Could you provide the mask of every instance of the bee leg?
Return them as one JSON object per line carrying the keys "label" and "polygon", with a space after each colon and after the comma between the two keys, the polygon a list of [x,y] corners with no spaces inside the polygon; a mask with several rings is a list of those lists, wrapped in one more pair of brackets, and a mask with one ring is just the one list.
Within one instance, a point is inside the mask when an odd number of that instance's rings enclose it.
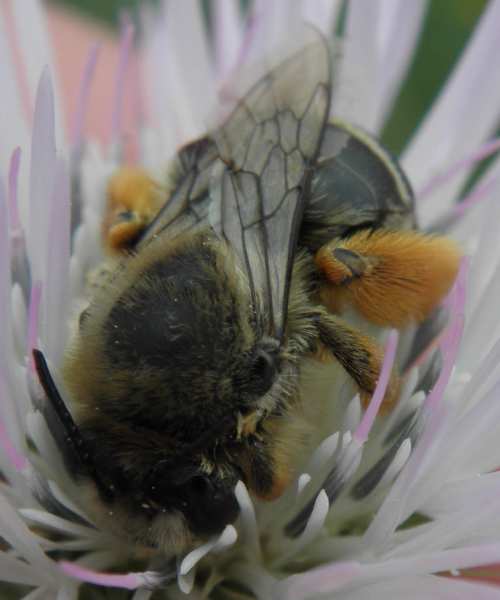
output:
{"label": "bee leg", "polygon": [[461,252],[452,241],[444,237],[426,235],[415,231],[382,230],[371,231],[364,230],[346,239],[335,240],[323,246],[315,255],[316,268],[324,275],[324,284],[320,290],[320,300],[331,312],[340,313],[348,306],[352,306],[369,321],[378,325],[400,328],[410,323],[423,321],[441,301],[452,286],[458,272]]}
{"label": "bee leg", "polygon": [[[376,387],[381,371],[383,360],[383,350],[373,339],[350,326],[340,317],[332,315],[322,315],[317,324],[321,346],[317,356],[320,360],[326,360],[334,356],[358,386],[362,405],[367,406]],[[400,383],[398,375],[393,371],[380,409],[382,413],[389,411],[398,400],[400,389]]]}
{"label": "bee leg", "polygon": [[160,208],[161,195],[159,186],[154,182],[145,170],[137,167],[124,167],[115,173],[109,181],[107,191],[107,206],[102,228],[102,235],[105,248],[112,253],[119,253],[130,249],[141,233],[152,220]]}
{"label": "bee leg", "polygon": [[302,419],[292,419],[287,415],[273,417],[268,417],[265,421],[260,432],[249,437],[246,450],[241,458],[241,465],[247,487],[257,497],[262,500],[271,501],[280,497],[291,482],[294,471],[293,466],[298,443],[301,437],[303,426]]}

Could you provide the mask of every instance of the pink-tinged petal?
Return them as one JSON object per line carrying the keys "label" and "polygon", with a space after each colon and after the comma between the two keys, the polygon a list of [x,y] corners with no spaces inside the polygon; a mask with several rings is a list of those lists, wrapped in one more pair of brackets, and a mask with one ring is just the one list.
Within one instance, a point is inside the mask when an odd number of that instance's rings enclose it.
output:
{"label": "pink-tinged petal", "polygon": [[363,444],[367,439],[384,398],[391,374],[395,358],[399,335],[397,331],[392,331],[389,336],[386,344],[384,358],[379,380],[368,407],[365,412],[360,423],[353,436],[359,443]]}
{"label": "pink-tinged petal", "polygon": [[445,425],[449,416],[445,407],[442,402],[443,392],[449,380],[456,358],[463,329],[465,296],[465,281],[467,270],[467,261],[463,261],[454,289],[452,308],[451,322],[441,344],[441,349],[443,356],[443,364],[439,378],[424,403],[424,412],[427,416],[423,433],[403,470],[365,533],[364,538],[369,547],[382,547],[386,544],[398,525],[413,512],[409,504],[413,488],[432,455],[432,451],[443,434]]}
{"label": "pink-tinged petal", "polygon": [[73,146],[73,150],[76,154],[80,153],[84,135],[84,129],[87,116],[89,110],[90,92],[94,77],[97,63],[99,56],[100,45],[95,43],[91,47],[88,54],[87,60],[84,67],[79,90],[76,107],[74,113],[71,129],[70,140]]}
{"label": "pink-tinged petal", "polygon": [[355,581],[362,569],[360,563],[353,561],[339,562],[319,568],[309,570],[308,572],[298,575],[293,575],[283,580],[276,587],[274,597],[275,599],[284,598],[288,600],[305,600],[311,597],[311,593],[317,595],[334,592]]}
{"label": "pink-tinged petal", "polygon": [[56,164],[56,170],[54,174],[54,187],[50,207],[50,215],[48,249],[44,285],[45,294],[43,304],[43,316],[42,320],[44,349],[55,365],[60,364],[67,336],[69,298],[70,227],[70,183],[67,165],[63,159],[59,159]]}
{"label": "pink-tinged petal", "polygon": [[374,131],[380,131],[396,97],[413,56],[420,34],[428,6],[428,0],[420,0],[416,2],[408,2],[404,0],[383,0],[379,2],[378,53],[378,84],[376,104],[377,104]]}
{"label": "pink-tinged petal", "polygon": [[[490,2],[487,7],[461,59],[405,153],[403,159],[403,165],[412,181],[418,190],[435,174],[446,168],[446,164],[451,162],[455,156],[463,156],[473,151],[489,136],[496,126],[500,112],[500,78],[491,76],[491,57],[500,53],[500,37],[498,33],[498,24],[500,20],[500,2]],[[426,226],[445,213],[449,208],[471,170],[464,168],[460,175],[439,188],[424,205],[417,205],[422,226]]]}
{"label": "pink-tinged petal", "polygon": [[28,139],[28,133],[22,102],[22,98],[17,81],[18,77],[14,65],[12,53],[8,43],[9,39],[7,32],[9,25],[5,20],[5,4],[0,9],[0,88],[2,92],[2,109],[0,113],[0,129],[2,133],[0,147],[0,167],[3,171],[8,163],[12,150],[19,145],[25,146]]}
{"label": "pink-tinged petal", "polygon": [[491,196],[493,189],[497,187],[498,183],[497,177],[493,177],[482,182],[474,187],[473,191],[466,196],[459,204],[454,205],[452,212],[452,216],[459,218],[461,217],[473,207],[477,205],[485,199]]}
{"label": "pink-tinged petal", "polygon": [[59,563],[61,571],[67,575],[80,581],[97,585],[102,586],[126,589],[133,590],[143,586],[145,582],[142,574],[137,573],[119,574],[103,573],[95,571],[67,561],[63,561]]}
{"label": "pink-tinged petal", "polygon": [[131,22],[125,21],[123,26],[120,43],[120,50],[118,64],[115,77],[111,119],[111,126],[110,137],[113,144],[118,144],[121,140],[123,134],[122,127],[122,123],[125,94],[125,83],[129,66],[133,42],[134,41],[135,29]]}
{"label": "pink-tinged petal", "polygon": [[[14,445],[7,432],[7,429],[2,420],[0,418],[0,444],[1,450],[7,458],[12,468],[17,471],[20,472],[24,471],[28,466],[28,462],[25,456],[20,453]],[[5,390],[4,386],[0,386],[4,388],[0,396],[5,402],[5,398],[1,397],[5,394]]]}
{"label": "pink-tinged petal", "polygon": [[455,177],[476,166],[480,162],[500,150],[500,138],[496,138],[483,144],[467,156],[452,163],[425,182],[421,188],[415,192],[420,202],[436,191],[442,186],[446,184]]}
{"label": "pink-tinged petal", "polygon": [[54,119],[54,100],[50,74],[46,68],[40,80],[36,100],[31,149],[30,182],[30,205],[28,235],[28,247],[32,279],[44,280],[45,270],[44,258],[47,254],[47,244],[49,229],[50,202],[53,191],[53,179],[56,168],[56,153]]}
{"label": "pink-tinged petal", "polygon": [[237,60],[242,43],[243,31],[242,17],[240,11],[238,3],[233,0],[216,0],[213,4],[213,20],[215,52],[215,62],[216,74],[218,81],[223,80],[233,68]]}
{"label": "pink-tinged petal", "polygon": [[48,30],[45,11],[40,0],[27,0],[20,2],[10,0],[15,23],[18,42],[32,99],[33,99],[43,72],[48,66],[53,74],[55,94],[55,103],[57,107],[57,116],[55,122],[56,137],[60,146],[64,140],[64,130],[63,113],[61,109],[59,88],[55,71],[55,66],[51,44],[48,35]]}
{"label": "pink-tinged petal", "polygon": [[338,85],[334,88],[332,100],[332,113],[347,121],[363,126],[369,131],[373,131],[376,123],[377,105],[374,101],[377,97],[378,76],[377,53],[377,32],[379,12],[377,1],[367,3],[363,0],[353,0],[348,4],[345,28],[342,38],[340,66],[338,77]]}
{"label": "pink-tinged petal", "polygon": [[9,217],[9,228],[12,234],[16,235],[21,228],[18,206],[18,179],[21,156],[21,150],[18,146],[14,151],[11,157],[9,169],[8,199]]}

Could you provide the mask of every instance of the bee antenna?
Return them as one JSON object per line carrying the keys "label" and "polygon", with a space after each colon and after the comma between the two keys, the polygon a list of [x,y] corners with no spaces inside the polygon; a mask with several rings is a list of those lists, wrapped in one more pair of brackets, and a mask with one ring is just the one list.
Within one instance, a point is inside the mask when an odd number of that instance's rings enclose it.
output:
{"label": "bee antenna", "polygon": [[[33,358],[37,374],[41,385],[50,403],[53,413],[44,409],[43,413],[50,430],[64,457],[68,469],[73,475],[75,471],[85,473],[93,479],[101,492],[108,497],[112,494],[112,488],[104,483],[97,472],[93,455],[65,403],[50,372],[47,362],[43,353],[37,349],[33,349]],[[61,424],[64,432],[62,437],[59,432]],[[56,424],[54,417],[58,420]]]}

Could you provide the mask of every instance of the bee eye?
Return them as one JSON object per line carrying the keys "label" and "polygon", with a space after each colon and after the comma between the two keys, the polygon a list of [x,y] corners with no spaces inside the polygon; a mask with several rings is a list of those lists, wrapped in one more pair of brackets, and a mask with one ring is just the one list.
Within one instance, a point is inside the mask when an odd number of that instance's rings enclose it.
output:
{"label": "bee eye", "polygon": [[256,391],[259,395],[265,394],[273,385],[278,369],[278,356],[276,352],[269,352],[261,348],[258,350],[251,368],[251,379]]}

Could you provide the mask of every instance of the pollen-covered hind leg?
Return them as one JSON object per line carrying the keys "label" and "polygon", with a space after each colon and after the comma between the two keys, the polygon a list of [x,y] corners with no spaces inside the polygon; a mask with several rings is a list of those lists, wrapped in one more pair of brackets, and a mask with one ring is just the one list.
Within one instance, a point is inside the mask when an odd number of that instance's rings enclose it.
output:
{"label": "pollen-covered hind leg", "polygon": [[[375,340],[347,324],[342,318],[332,315],[323,315],[318,322],[318,327],[320,346],[316,356],[320,360],[324,361],[335,358],[357,385],[362,405],[366,407],[369,402],[378,382],[383,362],[383,350]],[[380,411],[382,414],[390,411],[399,398],[400,382],[398,375],[393,369]]]}
{"label": "pollen-covered hind leg", "polygon": [[144,169],[137,167],[125,167],[114,173],[109,182],[107,192],[107,205],[105,217],[103,221],[102,234],[105,248],[112,253],[122,252],[130,249],[145,228],[152,220],[160,208],[161,196],[159,187]]}
{"label": "pollen-covered hind leg", "polygon": [[413,231],[377,230],[373,231],[362,231],[346,239],[333,241],[320,248],[315,257],[316,266],[325,279],[320,291],[320,300],[331,312],[339,313],[347,307],[352,306],[369,321],[381,326],[402,327],[410,323],[423,321],[441,301],[452,286],[458,272],[460,257],[460,251],[452,241],[444,237],[432,236]]}

